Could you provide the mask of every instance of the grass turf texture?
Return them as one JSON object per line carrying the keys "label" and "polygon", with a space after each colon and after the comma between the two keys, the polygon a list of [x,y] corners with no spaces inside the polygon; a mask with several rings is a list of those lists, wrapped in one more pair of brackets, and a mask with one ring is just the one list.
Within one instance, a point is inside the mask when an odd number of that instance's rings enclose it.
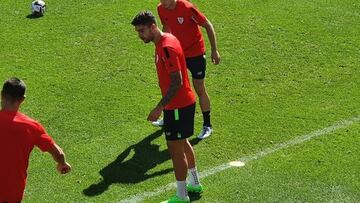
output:
{"label": "grass turf texture", "polygon": [[[31,158],[25,202],[114,202],[145,191],[150,191],[174,181],[173,173],[169,172],[172,165],[167,155],[164,138],[145,120],[149,112],[159,99],[159,93],[153,59],[153,45],[144,45],[137,36],[129,22],[138,11],[147,8],[155,12],[157,1],[76,1],[69,2],[47,0],[48,9],[44,17],[35,19],[26,18],[30,11],[28,4],[7,0],[3,0],[0,6],[0,79],[4,80],[15,75],[24,79],[28,86],[27,99],[21,111],[42,122],[47,130],[64,149],[73,168],[72,173],[62,177],[56,173],[50,156],[44,155],[35,150]],[[213,107],[212,116],[215,129],[214,136],[195,145],[200,171],[246,156],[312,131],[326,127],[336,121],[360,115],[360,87],[359,60],[360,48],[359,2],[354,0],[338,1],[234,1],[194,1],[214,24],[217,33],[222,62],[221,66],[208,65],[207,84]],[[232,202],[245,201],[254,202],[298,201],[319,202],[338,201],[353,202],[359,200],[359,163],[355,158],[359,156],[357,136],[359,129],[359,124],[350,127],[300,145],[282,151],[250,163],[243,168],[231,169],[206,178],[203,182],[207,189],[198,202]],[[201,130],[202,116],[197,106],[196,123],[196,133]],[[172,192],[146,200],[155,202],[169,198]]]}

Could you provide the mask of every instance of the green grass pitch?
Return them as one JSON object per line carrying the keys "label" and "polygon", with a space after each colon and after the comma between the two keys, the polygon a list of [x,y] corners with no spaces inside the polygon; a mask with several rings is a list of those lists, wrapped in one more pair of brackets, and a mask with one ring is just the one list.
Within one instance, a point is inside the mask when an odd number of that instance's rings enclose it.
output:
{"label": "green grass pitch", "polygon": [[[149,9],[155,12],[158,1],[90,0],[57,1],[47,0],[48,11],[42,18],[29,19],[31,1],[0,0],[0,81],[15,76],[24,79],[28,86],[27,97],[21,111],[40,121],[65,152],[73,168],[71,174],[64,176],[57,174],[51,157],[36,150],[32,153],[24,202],[117,202],[135,195],[153,191],[175,181],[162,132],[145,121],[148,113],[160,98],[153,57],[154,46],[150,44],[145,45],[138,37],[130,23],[134,15],[140,10]],[[360,116],[360,2],[356,0],[225,0],[192,0],[215,26],[222,62],[218,67],[208,63],[206,84],[212,103],[212,120],[215,130],[211,138],[198,142],[193,141],[199,170],[206,171],[222,164],[255,154],[263,150],[329,126],[338,121]],[[360,202],[360,138],[360,123],[356,122],[352,125],[252,161],[240,168],[232,168],[201,179],[207,190],[200,196],[191,198],[197,202]],[[174,194],[175,189],[146,199],[145,202],[160,202]],[[199,106],[197,106],[195,133],[201,130],[202,118]]]}

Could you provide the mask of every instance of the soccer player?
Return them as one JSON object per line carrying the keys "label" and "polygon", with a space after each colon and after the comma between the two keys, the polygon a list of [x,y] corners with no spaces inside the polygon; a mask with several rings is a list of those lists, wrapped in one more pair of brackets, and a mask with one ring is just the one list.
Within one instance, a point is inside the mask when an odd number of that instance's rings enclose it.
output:
{"label": "soccer player", "polygon": [[[212,127],[210,119],[210,100],[205,87],[205,75],[206,69],[205,48],[204,39],[199,26],[204,27],[206,30],[211,46],[211,57],[212,61],[216,66],[220,61],[220,56],[217,47],[215,32],[212,24],[193,4],[186,0],[160,0],[160,3],[157,8],[158,13],[163,27],[163,31],[171,33],[179,39],[185,55],[187,67],[190,71],[192,75],[192,80],[194,88],[199,98],[199,101],[203,116],[203,128],[201,132],[198,136],[199,139],[203,139],[211,135],[212,131]],[[162,122],[155,122],[154,125],[161,123]]]}
{"label": "soccer player", "polygon": [[22,201],[27,178],[27,171],[30,154],[35,145],[43,151],[51,154],[57,163],[57,170],[62,174],[68,173],[71,169],[71,167],[65,160],[65,156],[62,150],[46,132],[42,125],[23,114],[18,111],[20,106],[24,100],[26,87],[24,82],[17,78],[10,78],[3,83],[3,88],[1,92],[0,130],[0,203],[6,202],[10,203]]}
{"label": "soccer player", "polygon": [[[202,192],[203,188],[198,179],[198,173],[195,164],[195,157],[193,149],[187,138],[193,134],[195,109],[196,99],[189,82],[186,66],[185,57],[179,41],[172,34],[164,33],[158,28],[154,15],[149,11],[142,11],[135,16],[131,24],[134,25],[140,39],[147,43],[152,41],[155,45],[155,60],[160,89],[162,94],[162,98],[152,111],[149,114],[147,119],[150,121],[156,121],[163,111],[164,115],[164,131],[170,156],[172,160],[177,182],[177,194],[166,202],[190,202],[187,192]],[[186,184],[186,177],[189,169],[189,184]]]}

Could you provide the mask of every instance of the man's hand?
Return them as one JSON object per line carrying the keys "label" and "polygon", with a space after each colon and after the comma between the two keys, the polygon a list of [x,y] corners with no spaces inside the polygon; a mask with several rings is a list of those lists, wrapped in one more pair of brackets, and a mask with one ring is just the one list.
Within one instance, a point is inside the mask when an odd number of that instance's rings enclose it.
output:
{"label": "man's hand", "polygon": [[218,65],[220,62],[220,55],[218,51],[216,50],[217,51],[212,51],[211,56],[213,64]]}
{"label": "man's hand", "polygon": [[57,163],[57,167],[56,167],[59,173],[64,174],[65,174],[71,171],[71,166],[70,164],[66,162],[65,155],[62,149],[56,144],[55,143],[49,151],[48,151],[53,157],[53,158]]}
{"label": "man's hand", "polygon": [[163,110],[163,107],[159,106],[155,107],[149,114],[147,120],[152,122],[157,120],[160,117]]}
{"label": "man's hand", "polygon": [[68,163],[66,162],[63,164],[58,163],[57,168],[58,172],[61,174],[65,174],[71,171],[71,165]]}

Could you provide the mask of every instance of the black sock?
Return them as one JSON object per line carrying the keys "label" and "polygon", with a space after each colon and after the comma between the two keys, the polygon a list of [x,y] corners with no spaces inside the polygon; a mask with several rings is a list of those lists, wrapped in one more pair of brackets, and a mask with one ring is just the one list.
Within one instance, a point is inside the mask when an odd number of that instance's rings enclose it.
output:
{"label": "black sock", "polygon": [[203,120],[204,120],[203,126],[212,127],[210,120],[210,111],[205,111],[207,112],[202,112],[203,116]]}

